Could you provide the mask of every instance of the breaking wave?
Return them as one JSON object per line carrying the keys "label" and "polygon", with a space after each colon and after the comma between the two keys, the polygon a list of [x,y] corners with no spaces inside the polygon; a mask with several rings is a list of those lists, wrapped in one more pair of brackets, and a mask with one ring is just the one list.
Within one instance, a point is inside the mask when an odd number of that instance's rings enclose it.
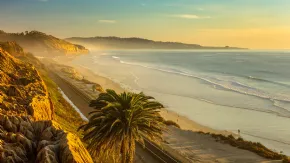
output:
{"label": "breaking wave", "polygon": [[[281,106],[276,104],[281,103],[286,103],[290,104],[290,97],[287,95],[276,94],[272,94],[266,91],[253,87],[247,85],[229,78],[224,78],[221,76],[212,76],[205,74],[197,74],[176,68],[157,65],[151,65],[144,63],[129,62],[121,60],[121,58],[116,56],[112,56],[112,58],[121,63],[124,64],[142,67],[155,70],[173,74],[181,75],[198,79],[208,84],[213,85],[214,88],[218,87],[218,88],[243,94],[257,97],[269,100],[273,102],[273,106],[280,108],[277,110],[277,114],[281,116],[285,116],[285,112],[287,112],[287,117],[290,116],[290,111],[288,107]],[[290,87],[289,85],[277,82],[264,79],[258,78],[251,76],[249,76],[245,78],[247,78],[251,80],[254,80],[258,82],[265,82],[273,84],[280,85],[278,86]],[[283,110],[280,114],[280,109]]]}

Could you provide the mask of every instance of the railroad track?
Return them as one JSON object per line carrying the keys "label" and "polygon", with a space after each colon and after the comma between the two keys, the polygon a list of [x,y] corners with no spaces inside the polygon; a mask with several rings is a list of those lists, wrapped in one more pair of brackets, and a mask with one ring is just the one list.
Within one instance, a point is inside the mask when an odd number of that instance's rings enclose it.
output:
{"label": "railroad track", "polygon": [[[160,148],[159,146],[154,143],[150,141],[146,138],[144,138],[145,147],[145,151],[146,150],[154,156],[158,161],[158,162],[163,163],[180,163],[182,162],[178,160],[168,153]],[[51,73],[59,79],[66,83],[70,88],[84,100],[89,104],[93,99],[80,90],[75,86],[71,83],[65,79],[61,77],[56,73],[52,71],[50,71]],[[141,145],[140,143],[139,145]]]}

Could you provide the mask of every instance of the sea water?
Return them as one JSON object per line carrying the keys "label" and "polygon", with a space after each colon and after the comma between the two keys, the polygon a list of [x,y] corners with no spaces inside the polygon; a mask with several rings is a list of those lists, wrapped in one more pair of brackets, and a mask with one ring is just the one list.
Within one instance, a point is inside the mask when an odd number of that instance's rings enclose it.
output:
{"label": "sea water", "polygon": [[192,120],[215,129],[231,131],[236,133],[240,129],[242,137],[248,140],[260,142],[269,148],[290,155],[290,52],[284,51],[170,51],[146,51],[125,50],[121,51],[101,51],[93,52],[89,55],[77,57],[72,63],[82,66],[91,70],[97,74],[107,77],[117,82],[126,89],[132,91],[142,91],[147,94],[153,96],[162,103],[169,109]]}

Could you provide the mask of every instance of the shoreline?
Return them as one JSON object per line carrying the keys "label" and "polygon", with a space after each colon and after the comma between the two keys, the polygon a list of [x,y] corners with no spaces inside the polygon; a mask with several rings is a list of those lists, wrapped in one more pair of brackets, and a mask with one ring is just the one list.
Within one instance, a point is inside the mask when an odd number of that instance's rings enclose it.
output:
{"label": "shoreline", "polygon": [[[70,62],[73,58],[69,58],[61,56],[60,56],[56,58],[58,59],[53,59],[54,62],[56,62],[61,65],[64,65],[72,67],[76,70],[86,79],[93,82],[100,84],[103,88],[104,90],[108,89],[112,89],[116,91],[118,93],[120,93],[124,91],[128,91],[119,84],[112,80],[108,78],[95,73],[91,70],[85,67],[79,65],[75,65]],[[165,108],[162,108],[160,111],[161,116],[166,120],[171,120],[175,122],[184,130],[190,130],[195,132],[200,131],[207,133],[207,132],[217,134],[221,134],[226,136],[231,135],[237,136],[238,135],[229,131],[221,130],[214,129],[203,125],[196,122],[190,119],[183,115],[179,115],[179,114],[175,112]]]}
{"label": "shoreline", "polygon": [[[207,132],[217,134],[221,134],[226,136],[231,135],[237,136],[236,134],[228,131],[222,130],[217,130],[200,124],[186,117],[168,109],[164,108],[163,107],[160,111],[161,116],[166,120],[171,120],[175,122],[179,125],[182,130],[190,130],[196,132],[201,131],[207,133]],[[116,91],[118,93],[120,93],[127,90],[121,87],[121,85],[105,77],[99,75],[95,73],[88,69],[81,66],[77,66],[72,64],[68,64],[68,66],[70,66],[74,68],[87,79],[93,82],[95,82],[99,84],[105,89],[112,89]]]}
{"label": "shoreline", "polygon": [[[184,116],[182,116],[172,111],[165,109],[161,109],[160,115],[166,120],[177,120],[181,128],[169,127],[169,131],[164,134],[164,143],[162,143],[162,147],[173,153],[178,153],[182,155],[186,158],[192,161],[193,160],[203,162],[218,160],[221,162],[236,162],[241,163],[247,160],[251,160],[254,162],[259,162],[268,160],[248,150],[243,150],[227,144],[219,142],[211,136],[202,134],[203,133],[210,133],[218,135],[223,135],[226,137],[234,134],[230,132],[212,129],[208,127],[198,124]],[[86,68],[69,64],[65,66],[69,66],[75,69],[79,74],[83,75],[86,79],[101,85],[106,89],[114,89],[120,92],[125,90],[117,83],[105,77],[99,75]],[[78,105],[80,99],[72,97],[71,101],[87,116],[88,111],[93,109],[83,105]],[[68,92],[72,90],[64,90],[64,92]],[[228,155],[233,155],[228,159]],[[66,87],[66,86],[62,84],[62,87]],[[205,158],[204,154],[208,155]],[[71,95],[74,96],[80,96],[78,95]],[[238,135],[233,135],[236,137]]]}

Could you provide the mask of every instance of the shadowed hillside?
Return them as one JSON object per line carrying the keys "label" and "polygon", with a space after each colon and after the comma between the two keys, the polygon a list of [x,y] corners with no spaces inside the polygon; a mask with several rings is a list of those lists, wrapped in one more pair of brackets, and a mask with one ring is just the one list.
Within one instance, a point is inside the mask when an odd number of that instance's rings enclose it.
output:
{"label": "shadowed hillside", "polygon": [[84,47],[80,45],[76,45],[50,35],[48,35],[44,33],[36,31],[27,32],[23,33],[4,33],[6,32],[0,30],[0,41],[15,41],[27,51],[34,53],[45,55],[54,55],[75,54],[87,54],[88,50]]}
{"label": "shadowed hillside", "polygon": [[83,45],[89,47],[101,49],[241,49],[241,48],[225,46],[226,47],[217,47],[203,46],[196,44],[188,44],[177,42],[166,42],[156,41],[140,38],[129,38],[109,37],[93,37],[87,38],[75,37],[71,37],[73,38],[68,38],[65,40],[75,43]]}

